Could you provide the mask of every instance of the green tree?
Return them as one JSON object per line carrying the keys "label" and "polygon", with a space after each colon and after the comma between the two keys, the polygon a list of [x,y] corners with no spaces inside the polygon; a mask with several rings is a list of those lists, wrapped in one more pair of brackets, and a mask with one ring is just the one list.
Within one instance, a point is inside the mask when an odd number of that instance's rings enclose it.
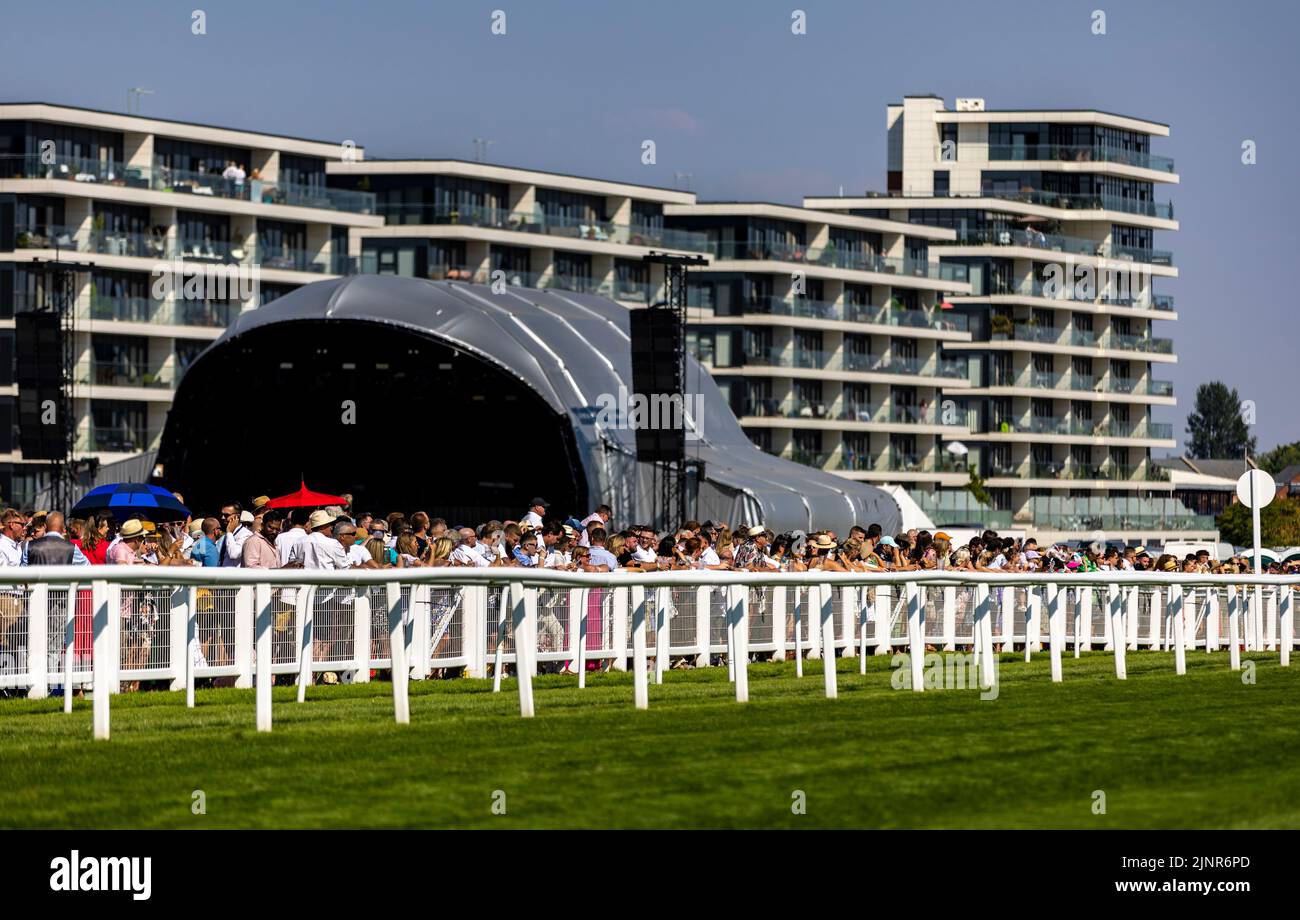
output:
{"label": "green tree", "polygon": [[1289,465],[1300,464],[1300,441],[1287,444],[1282,444],[1258,456],[1257,461],[1259,467],[1271,473],[1277,473]]}
{"label": "green tree", "polygon": [[[1261,545],[1267,547],[1278,547],[1300,545],[1300,502],[1289,499],[1275,499],[1261,510]],[[1250,546],[1253,540],[1251,510],[1240,503],[1235,501],[1221,513],[1217,520],[1221,539],[1239,546]]]}
{"label": "green tree", "polygon": [[1189,435],[1188,454],[1194,459],[1235,458],[1255,451],[1256,440],[1250,433],[1243,417],[1238,392],[1218,381],[1198,386],[1195,401],[1195,410],[1186,418]]}
{"label": "green tree", "polygon": [[992,504],[992,499],[985,486],[984,480],[979,476],[974,467],[969,467],[969,480],[964,488],[982,505],[989,506]]}

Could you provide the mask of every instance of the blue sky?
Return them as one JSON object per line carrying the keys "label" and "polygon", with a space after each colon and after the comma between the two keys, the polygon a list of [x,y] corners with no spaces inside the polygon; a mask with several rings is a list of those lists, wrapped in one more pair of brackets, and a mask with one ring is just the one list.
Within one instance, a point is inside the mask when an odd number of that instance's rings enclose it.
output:
{"label": "blue sky", "polygon": [[[1300,333],[1289,312],[1298,237],[1287,209],[1297,203],[1295,171],[1281,169],[1300,146],[1296,114],[1298,5],[1290,2],[1029,2],[765,2],[596,2],[592,0],[422,0],[65,2],[6,4],[0,31],[0,99],[46,101],[122,111],[130,86],[149,87],[145,114],[332,140],[353,139],[373,156],[473,157],[472,137],[493,138],[488,159],[499,163],[670,186],[682,171],[703,199],[798,202],[803,194],[859,193],[885,185],[885,105],[911,93],[984,97],[991,108],[1095,108],[1167,122],[1173,131],[1153,151],[1174,157],[1183,183],[1156,196],[1174,202],[1181,231],[1157,235],[1156,248],[1173,249],[1182,277],[1157,286],[1175,297],[1180,321],[1158,325],[1156,334],[1173,336],[1180,363],[1155,374],[1173,379],[1180,406],[1158,413],[1181,434],[1197,383],[1219,378],[1256,403],[1259,448],[1300,438],[1296,357]],[[807,12],[807,35],[790,33],[793,9]],[[1241,164],[1242,140],[1257,142],[1258,164]],[[642,165],[640,143],[656,140],[657,165]],[[506,13],[506,35],[491,35],[491,15],[498,8]],[[193,9],[206,12],[206,35],[191,34]],[[1092,10],[1106,12],[1106,35],[1092,34]]]}

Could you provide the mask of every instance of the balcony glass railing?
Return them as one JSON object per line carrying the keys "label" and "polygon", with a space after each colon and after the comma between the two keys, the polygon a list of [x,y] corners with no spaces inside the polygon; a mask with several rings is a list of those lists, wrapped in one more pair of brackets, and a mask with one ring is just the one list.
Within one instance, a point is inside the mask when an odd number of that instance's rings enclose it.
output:
{"label": "balcony glass railing", "polygon": [[80,452],[136,453],[157,447],[161,437],[161,430],[148,431],[129,427],[113,428],[90,427],[78,431],[75,441],[75,449]]}
{"label": "balcony glass railing", "polygon": [[1157,354],[1172,354],[1173,348],[1172,339],[1111,333],[1102,339],[1102,347],[1117,350]]}
{"label": "balcony glass railing", "polygon": [[176,381],[170,372],[161,372],[147,371],[140,367],[118,362],[92,362],[80,363],[76,369],[75,378],[78,383],[93,386],[139,387],[155,389],[172,389]]}
{"label": "balcony glass railing", "polygon": [[592,241],[700,252],[710,251],[708,237],[705,233],[638,224],[627,224],[547,213],[541,210],[519,211],[492,207],[394,203],[380,202],[377,209],[390,225],[459,225]]}
{"label": "balcony glass railing", "polygon": [[[1110,163],[1174,173],[1174,161],[1170,158],[1137,151],[1121,149],[1109,146],[1066,145],[1048,144],[1032,145],[1016,144],[1012,145],[990,144],[987,149],[988,162],[1033,162],[1037,161],[1092,162]],[[944,159],[941,147],[936,154],[937,159]],[[957,160],[961,160],[960,151],[959,147]]]}
{"label": "balcony glass railing", "polygon": [[54,163],[43,163],[41,156],[22,156],[12,157],[0,156],[0,178],[55,179],[167,192],[218,197],[269,204],[281,204],[363,214],[375,214],[375,194],[367,192],[274,182],[246,177],[242,182],[225,178],[219,173],[173,169],[155,161],[152,166],[133,166],[115,162],[76,157],[56,157]]}
{"label": "balcony glass railing", "polygon": [[811,451],[794,448],[784,457],[803,465],[818,468],[825,468],[831,457],[830,452]]}
{"label": "balcony glass railing", "polygon": [[947,197],[978,197],[1020,202],[1067,210],[1104,210],[1135,214],[1169,220],[1175,217],[1172,203],[1109,195],[1064,193],[1046,190],[1023,187],[1017,190],[983,189],[979,193],[953,194]]}
{"label": "balcony glass railing", "polygon": [[1092,256],[1101,254],[1103,247],[1101,243],[1090,239],[1048,234],[1033,230],[1011,229],[996,230],[995,229],[958,231],[958,238],[953,241],[932,241],[930,246],[973,246],[978,245],[1013,246]]}
{"label": "balcony glass railing", "polygon": [[816,248],[794,243],[711,241],[709,250],[717,260],[754,260],[777,261],[900,275],[963,283],[967,282],[967,267],[963,265],[886,257],[864,250],[836,249],[832,247]]}
{"label": "balcony glass railing", "polygon": [[85,319],[144,323],[157,321],[157,316],[164,306],[162,302],[147,297],[107,296],[93,294],[81,307],[77,314]]}
{"label": "balcony glass railing", "polygon": [[257,245],[252,252],[253,263],[267,269],[285,270],[318,273],[330,273],[331,259],[319,252],[289,247]]}
{"label": "balcony glass railing", "polygon": [[1107,258],[1122,260],[1129,260],[1157,265],[1168,266],[1173,266],[1173,254],[1169,251],[1138,247],[1114,245],[1108,245],[1103,253]]}

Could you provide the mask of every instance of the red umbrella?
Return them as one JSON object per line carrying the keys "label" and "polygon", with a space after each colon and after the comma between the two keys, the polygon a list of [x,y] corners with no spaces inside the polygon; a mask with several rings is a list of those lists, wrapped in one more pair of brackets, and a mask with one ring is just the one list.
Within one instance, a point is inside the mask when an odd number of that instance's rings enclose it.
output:
{"label": "red umbrella", "polygon": [[345,504],[345,500],[340,496],[315,492],[307,489],[303,480],[298,491],[290,494],[274,498],[269,501],[267,506],[273,508],[295,508]]}

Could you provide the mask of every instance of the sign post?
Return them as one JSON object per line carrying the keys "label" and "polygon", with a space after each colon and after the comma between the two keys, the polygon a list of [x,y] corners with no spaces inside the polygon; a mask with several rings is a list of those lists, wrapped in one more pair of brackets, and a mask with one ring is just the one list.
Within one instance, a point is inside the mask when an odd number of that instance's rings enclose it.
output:
{"label": "sign post", "polygon": [[[1237,481],[1236,491],[1239,500],[1252,510],[1253,570],[1255,575],[1262,575],[1261,544],[1261,525],[1260,521],[1261,509],[1271,503],[1276,494],[1276,487],[1272,476],[1264,470],[1252,469],[1243,474]],[[1263,648],[1262,636],[1260,629],[1263,625],[1262,602],[1262,588],[1256,584],[1254,591],[1254,605],[1250,615],[1255,627],[1255,648]]]}

